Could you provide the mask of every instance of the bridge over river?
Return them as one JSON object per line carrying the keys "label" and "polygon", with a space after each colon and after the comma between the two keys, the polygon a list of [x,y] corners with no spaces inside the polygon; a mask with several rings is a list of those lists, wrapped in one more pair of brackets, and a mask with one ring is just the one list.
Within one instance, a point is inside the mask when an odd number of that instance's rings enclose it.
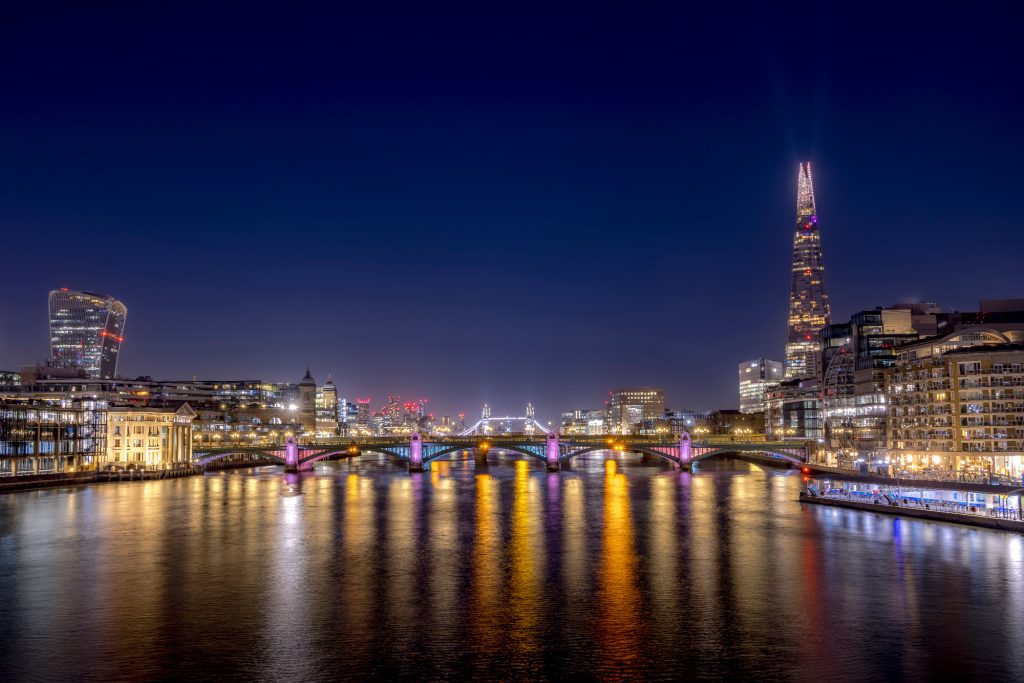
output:
{"label": "bridge over river", "polygon": [[558,471],[562,464],[577,456],[599,451],[630,452],[663,459],[677,469],[690,469],[693,464],[709,458],[726,455],[754,456],[786,466],[801,466],[807,462],[809,443],[801,441],[770,442],[748,435],[742,438],[723,435],[705,435],[695,442],[687,431],[678,435],[652,436],[599,435],[576,436],[549,432],[540,434],[480,436],[467,435],[449,436],[432,436],[415,433],[405,436],[363,437],[342,437],[299,439],[290,436],[284,444],[258,446],[249,445],[196,448],[193,453],[193,463],[205,466],[222,459],[243,456],[255,456],[283,464],[288,471],[310,470],[317,461],[369,453],[384,454],[408,463],[410,471],[425,471],[435,461],[457,453],[473,453],[477,460],[485,459],[490,451],[513,452],[542,460],[550,471]]}

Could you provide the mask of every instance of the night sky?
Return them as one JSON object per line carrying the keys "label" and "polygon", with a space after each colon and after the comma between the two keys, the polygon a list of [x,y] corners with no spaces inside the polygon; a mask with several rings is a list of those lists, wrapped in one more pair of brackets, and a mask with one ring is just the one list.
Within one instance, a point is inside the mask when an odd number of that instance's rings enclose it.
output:
{"label": "night sky", "polygon": [[680,3],[396,5],[337,6],[130,2],[64,9],[50,2],[0,9],[0,211],[4,258],[0,310],[0,368],[14,369],[47,356],[46,292],[59,286],[112,293],[129,307],[119,374],[170,378],[255,378],[297,382],[308,362],[319,382],[332,372],[343,396],[430,398],[435,412],[477,415],[484,400],[499,414],[521,414],[528,400],[546,421],[562,410],[598,406],[614,385],[662,385],[673,408],[735,408],[737,362],[760,356],[783,358],[798,161],[812,160],[833,318],[896,301],[929,300],[951,309],[976,310],[979,298],[1024,296],[1022,194],[1024,183],[1024,48],[1014,3],[894,10],[892,4],[757,9],[712,2],[698,13]]}

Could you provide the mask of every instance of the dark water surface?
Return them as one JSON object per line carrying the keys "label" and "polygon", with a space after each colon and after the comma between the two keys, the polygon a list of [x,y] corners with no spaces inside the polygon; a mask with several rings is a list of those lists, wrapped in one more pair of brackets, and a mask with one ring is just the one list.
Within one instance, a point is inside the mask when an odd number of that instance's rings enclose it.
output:
{"label": "dark water surface", "polygon": [[541,463],[496,458],[482,471],[470,459],[437,464],[432,472],[413,476],[382,458],[330,464],[290,485],[278,469],[240,470],[183,479],[0,495],[0,680],[154,680],[541,679],[721,678],[799,680],[1024,680],[1024,539],[1017,535],[795,503],[802,481],[793,473],[726,461],[684,475],[626,456],[616,461],[592,457],[559,474],[546,474]]}

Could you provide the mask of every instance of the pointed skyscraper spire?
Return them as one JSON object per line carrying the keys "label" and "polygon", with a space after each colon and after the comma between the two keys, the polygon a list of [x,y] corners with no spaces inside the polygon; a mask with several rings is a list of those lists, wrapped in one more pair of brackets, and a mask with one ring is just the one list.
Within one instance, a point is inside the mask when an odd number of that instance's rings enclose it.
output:
{"label": "pointed skyscraper spire", "polygon": [[788,325],[788,334],[785,357],[785,375],[787,379],[813,376],[816,372],[816,354],[818,350],[818,333],[830,320],[830,308],[826,286],[818,220],[815,201],[810,162],[800,163],[798,174],[796,226],[794,238]]}

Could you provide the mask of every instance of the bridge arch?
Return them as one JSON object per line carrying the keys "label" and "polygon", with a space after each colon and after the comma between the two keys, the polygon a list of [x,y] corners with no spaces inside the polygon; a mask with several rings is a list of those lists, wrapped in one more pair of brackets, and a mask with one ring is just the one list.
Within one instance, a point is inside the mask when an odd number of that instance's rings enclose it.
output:
{"label": "bridge arch", "polygon": [[273,451],[227,451],[209,454],[201,452],[199,455],[193,454],[193,463],[200,465],[206,465],[225,458],[235,456],[261,456],[281,463],[285,463],[285,458]]}
{"label": "bridge arch", "polygon": [[[349,454],[352,452],[347,448],[339,448],[309,456],[304,458],[300,457],[300,463],[304,466],[310,465],[335,455],[342,455]],[[376,446],[366,448],[357,446],[360,453],[374,453],[400,459],[408,459],[408,455],[386,447]]]}
{"label": "bridge arch", "polygon": [[[465,444],[461,445],[448,447],[430,454],[424,457],[424,463],[433,462],[453,453],[460,451],[471,451],[477,448],[478,444]],[[532,450],[514,445],[501,444],[497,446],[491,446],[487,451],[510,451],[541,460],[545,461],[544,456],[540,453],[531,451]]]}
{"label": "bridge arch", "polygon": [[723,446],[694,456],[691,460],[692,463],[697,463],[715,457],[726,455],[761,455],[770,458],[784,461],[796,466],[806,465],[806,461],[792,454],[767,448],[758,448],[758,449]]}
{"label": "bridge arch", "polygon": [[561,456],[559,461],[564,462],[576,457],[587,454],[600,451],[627,452],[632,452],[655,456],[673,465],[678,465],[680,461],[669,454],[650,448],[643,446],[626,444],[623,451],[617,451],[606,444],[591,446],[571,451]]}

